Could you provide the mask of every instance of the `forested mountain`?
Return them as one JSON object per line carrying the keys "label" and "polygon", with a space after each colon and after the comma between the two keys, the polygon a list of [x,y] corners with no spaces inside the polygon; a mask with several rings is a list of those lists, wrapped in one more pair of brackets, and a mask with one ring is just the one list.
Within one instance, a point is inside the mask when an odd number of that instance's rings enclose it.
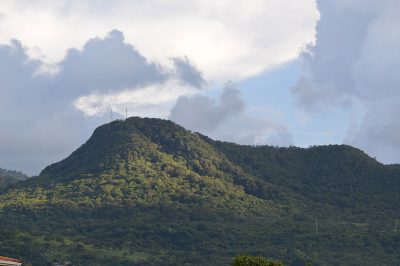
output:
{"label": "forested mountain", "polygon": [[400,235],[397,230],[400,204],[400,167],[396,165],[386,166],[369,157],[361,151],[349,146],[339,145],[324,146],[305,149],[293,147],[285,148],[266,146],[245,146],[212,140],[197,133],[193,133],[170,121],[155,119],[130,118],[112,122],[98,128],[87,142],[65,159],[44,169],[40,175],[17,184],[0,194],[0,254],[21,258],[35,265],[45,265],[68,260],[78,265],[228,265],[235,255],[246,253],[282,260],[287,265],[304,265],[308,262],[318,265],[398,265],[400,261]]}
{"label": "forested mountain", "polygon": [[29,177],[22,173],[22,172],[10,170],[7,170],[0,167],[0,189],[4,188],[8,186],[16,183],[20,181],[28,179]]}

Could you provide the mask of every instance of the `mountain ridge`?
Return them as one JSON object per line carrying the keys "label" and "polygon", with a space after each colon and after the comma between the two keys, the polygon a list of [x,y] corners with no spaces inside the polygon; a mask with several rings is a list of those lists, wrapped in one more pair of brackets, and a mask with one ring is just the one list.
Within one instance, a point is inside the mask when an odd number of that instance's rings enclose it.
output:
{"label": "mountain ridge", "polygon": [[[117,120],[96,129],[89,140],[64,160],[46,167],[38,176],[22,182],[0,194],[0,221],[7,229],[0,230],[0,237],[8,236],[12,240],[6,245],[0,246],[0,253],[22,256],[33,263],[44,265],[58,259],[73,259],[76,264],[95,265],[110,263],[107,253],[113,256],[115,265],[174,265],[179,264],[202,265],[211,261],[216,265],[227,265],[233,256],[245,252],[281,259],[290,265],[305,265],[308,260],[318,265],[340,264],[349,265],[375,265],[377,259],[387,265],[394,265],[398,261],[399,235],[393,231],[399,211],[400,168],[381,164],[358,149],[343,145],[322,146],[308,148],[260,146],[246,146],[213,140],[198,133],[194,133],[170,121],[156,119],[132,117],[125,120]],[[41,254],[40,247],[47,246],[47,251]],[[25,245],[26,240],[36,245]]]}
{"label": "mountain ridge", "polygon": [[0,189],[5,188],[11,185],[13,185],[21,181],[25,180],[29,178],[28,176],[19,171],[11,170],[7,170],[0,167]]}

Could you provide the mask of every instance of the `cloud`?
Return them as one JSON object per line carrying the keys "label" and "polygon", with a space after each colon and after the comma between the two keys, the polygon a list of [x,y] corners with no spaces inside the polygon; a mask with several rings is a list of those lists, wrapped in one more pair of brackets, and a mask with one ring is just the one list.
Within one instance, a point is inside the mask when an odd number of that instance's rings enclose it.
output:
{"label": "cloud", "polygon": [[388,163],[399,163],[400,149],[400,136],[398,133],[400,130],[400,122],[397,120],[400,115],[400,108],[398,105],[400,99],[399,95],[395,98],[376,101],[375,103],[370,105],[368,110],[359,123],[354,125],[350,130],[348,135],[344,142],[350,144],[360,147],[368,151],[368,153],[382,161]]}
{"label": "cloud", "polygon": [[4,14],[0,27],[0,42],[5,42],[12,38],[17,38],[30,48],[30,54],[43,57],[52,62],[59,62],[65,55],[66,50],[71,47],[82,48],[89,37],[102,36],[111,29],[118,28],[124,32],[128,43],[134,43],[138,50],[148,58],[166,65],[169,58],[187,56],[203,71],[206,80],[219,82],[242,79],[258,74],[265,70],[298,57],[299,48],[314,40],[314,27],[319,15],[314,0],[293,1],[289,0],[233,0],[229,1],[213,0],[172,0],[168,1],[150,0],[146,1],[130,0],[116,0],[111,2],[95,0],[83,1],[72,0],[44,1],[15,0],[17,1],[0,1],[0,9]]}
{"label": "cloud", "polygon": [[[51,93],[50,78],[40,76],[36,74],[41,65],[40,61],[29,59],[25,50],[19,42],[13,41],[8,45],[0,46],[0,91],[0,121],[1,125],[0,138],[0,164],[5,167],[23,170],[30,174],[35,173],[45,164],[60,159],[74,148],[78,147],[82,134],[90,123],[81,124],[79,113],[68,107],[66,103],[60,104],[57,98],[48,98]],[[81,131],[75,129],[80,127]]]}
{"label": "cloud", "polygon": [[74,106],[81,111],[87,116],[103,116],[111,110],[124,116],[127,110],[129,116],[141,116],[150,117],[167,118],[169,114],[171,105],[173,105],[178,97],[195,93],[197,89],[191,86],[183,84],[181,80],[172,79],[164,83],[157,83],[142,87],[139,89],[134,90],[130,89],[105,94],[97,93],[79,97],[74,102]]}
{"label": "cloud", "polygon": [[189,60],[187,57],[183,57],[185,58],[172,58],[173,63],[176,70],[177,77],[181,80],[197,88],[201,88],[205,86],[206,82],[203,77],[203,73],[198,70]]}
{"label": "cloud", "polygon": [[400,139],[393,135],[393,130],[399,129],[400,123],[398,119],[399,108],[395,100],[400,98],[400,77],[397,72],[400,67],[400,30],[397,26],[400,22],[400,18],[397,11],[400,10],[400,2],[392,0],[385,1],[337,0],[319,0],[318,5],[321,17],[317,25],[316,43],[308,47],[301,57],[304,64],[304,74],[293,90],[301,105],[310,110],[325,110],[329,107],[357,108],[353,104],[360,105],[366,110],[357,127],[351,126],[346,142],[367,150],[372,155],[385,162],[397,162],[400,155]]}
{"label": "cloud", "polygon": [[184,126],[189,129],[205,134],[216,139],[230,141],[243,144],[266,144],[283,146],[292,145],[292,137],[285,125],[277,121],[275,121],[270,117],[261,117],[250,115],[245,103],[242,98],[239,90],[232,85],[228,83],[218,101],[202,95],[187,96],[183,96],[179,98],[171,112],[170,119]]}
{"label": "cloud", "polygon": [[124,42],[124,37],[123,33],[117,30],[112,30],[104,39],[100,38],[95,38],[88,41],[84,46],[82,50],[74,49],[69,49],[66,56],[59,65],[60,71],[56,77],[57,87],[65,90],[64,92],[74,96],[80,95],[94,91],[103,92],[107,92],[129,88],[135,88],[153,83],[163,83],[168,77],[167,71],[157,64],[149,61],[137,51],[129,44]]}
{"label": "cloud", "polygon": [[[60,160],[82,144],[90,135],[95,127],[110,120],[109,111],[113,108],[114,118],[124,116],[126,107],[131,115],[146,115],[158,117],[168,117],[170,108],[179,96],[190,94],[199,89],[195,87],[203,79],[188,58],[174,60],[182,62],[176,69],[172,66],[163,66],[144,57],[131,45],[125,42],[122,32],[113,29],[105,38],[93,38],[86,42],[82,49],[70,49],[64,59],[55,65],[56,71],[47,72],[42,69],[47,65],[43,60],[31,58],[26,47],[16,40],[0,45],[0,123],[2,127],[0,134],[0,166],[22,170],[30,174],[36,174],[46,165]],[[189,72],[182,72],[186,66]]]}
{"label": "cloud", "polygon": [[192,97],[188,97],[186,96],[179,98],[175,106],[171,112],[171,119],[186,126],[191,129],[198,131],[207,130],[205,131],[210,131],[222,125],[223,122],[230,117],[235,116],[242,113],[244,109],[244,104],[240,96],[240,92],[237,90],[229,87],[224,90],[219,102],[205,96],[199,95]]}

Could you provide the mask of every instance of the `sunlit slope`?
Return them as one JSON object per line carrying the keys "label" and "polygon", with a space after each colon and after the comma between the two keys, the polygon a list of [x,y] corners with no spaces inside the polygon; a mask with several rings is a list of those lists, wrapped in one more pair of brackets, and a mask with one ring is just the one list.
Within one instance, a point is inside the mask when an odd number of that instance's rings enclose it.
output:
{"label": "sunlit slope", "polygon": [[233,256],[245,252],[281,259],[289,265],[303,265],[309,260],[318,265],[376,265],[376,259],[386,265],[395,265],[399,258],[399,237],[396,227],[399,210],[399,167],[382,165],[359,150],[343,145],[314,147],[307,149],[264,146],[253,147],[215,141],[199,134],[191,132],[172,122],[158,119],[135,118],[110,122],[96,129],[90,139],[67,158],[45,168],[39,176],[17,184],[0,194],[0,239],[8,239],[0,245],[0,254],[22,258],[36,265],[45,265],[55,261],[70,260],[79,265],[184,265],[228,265]]}

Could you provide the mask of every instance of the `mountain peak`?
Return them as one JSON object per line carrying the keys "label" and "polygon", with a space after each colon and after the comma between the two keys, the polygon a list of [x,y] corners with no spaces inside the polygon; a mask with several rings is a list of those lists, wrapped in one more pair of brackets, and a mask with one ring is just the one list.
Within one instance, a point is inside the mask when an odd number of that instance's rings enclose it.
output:
{"label": "mountain peak", "polygon": [[[87,142],[65,159],[45,168],[40,175],[18,184],[0,194],[0,221],[8,228],[25,234],[7,234],[19,243],[28,243],[29,247],[41,246],[36,252],[20,250],[26,257],[45,253],[47,257],[34,264],[43,265],[56,260],[60,249],[78,259],[81,265],[106,265],[114,262],[100,256],[113,254],[112,260],[119,260],[119,265],[141,264],[142,260],[152,265],[151,259],[156,256],[161,265],[206,264],[213,255],[217,265],[228,265],[231,256],[248,250],[263,253],[267,250],[270,254],[302,266],[295,260],[310,261],[309,256],[318,264],[337,264],[337,257],[351,258],[342,264],[366,265],[372,250],[359,243],[361,237],[373,242],[374,248],[383,243],[395,243],[384,229],[390,226],[382,221],[393,221],[397,218],[400,169],[380,164],[358,149],[344,145],[315,146],[306,149],[294,147],[249,146],[217,141],[190,131],[170,121],[158,119],[132,117],[125,120],[117,120],[97,128]],[[394,265],[393,247],[387,244],[373,253],[387,265]],[[52,235],[68,240],[61,244],[49,239],[49,229]],[[357,243],[351,250],[347,245],[340,249],[336,243]],[[7,249],[15,251],[13,242],[7,243]],[[130,255],[133,250],[141,252],[144,256]],[[36,243],[25,241],[30,237],[38,239]],[[165,264],[165,256],[172,260]],[[51,246],[51,251],[42,252]],[[39,233],[45,237],[36,238]]]}
{"label": "mountain peak", "polygon": [[19,171],[11,170],[7,170],[0,167],[0,189],[24,180],[28,179],[29,177],[21,172]]}
{"label": "mountain peak", "polygon": [[147,176],[149,169],[164,173],[166,167],[173,171],[172,175],[184,171],[189,175],[193,175],[205,178],[211,178],[217,182],[225,182],[226,186],[237,186],[243,188],[247,194],[265,199],[275,199],[282,198],[284,193],[266,181],[260,180],[244,172],[241,168],[230,162],[225,155],[206,142],[198,135],[170,121],[159,119],[133,117],[125,120],[117,120],[96,129],[88,141],[64,160],[45,168],[37,179],[42,184],[53,184],[61,182],[68,182],[78,179],[93,178],[108,175],[127,177],[132,176]]}

